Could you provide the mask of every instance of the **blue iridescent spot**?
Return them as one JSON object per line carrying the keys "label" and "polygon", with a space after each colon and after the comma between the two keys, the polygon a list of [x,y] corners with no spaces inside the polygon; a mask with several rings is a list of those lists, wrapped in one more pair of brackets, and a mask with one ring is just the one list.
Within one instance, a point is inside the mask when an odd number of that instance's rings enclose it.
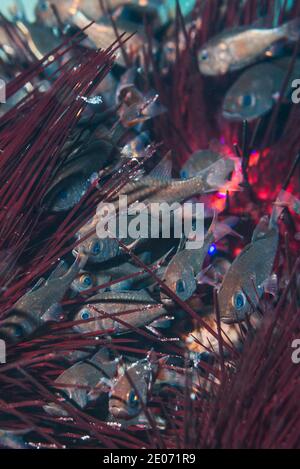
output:
{"label": "blue iridescent spot", "polygon": [[59,193],[59,198],[60,200],[64,200],[66,199],[68,195],[67,191],[63,190]]}
{"label": "blue iridescent spot", "polygon": [[88,277],[85,277],[83,282],[86,286],[90,286],[92,285],[92,281],[90,277],[86,276]]}
{"label": "blue iridescent spot", "polygon": [[90,318],[90,314],[88,310],[84,310],[81,314],[82,321],[83,320],[88,320]]}
{"label": "blue iridescent spot", "polygon": [[130,406],[131,407],[135,408],[138,407],[139,403],[139,400],[137,395],[134,390],[131,390],[128,397],[128,402]]}
{"label": "blue iridescent spot", "polygon": [[211,254],[211,256],[215,254],[217,249],[217,248],[215,244],[212,244],[209,249],[208,252],[210,256]]}
{"label": "blue iridescent spot", "polygon": [[238,310],[242,309],[245,305],[246,304],[246,300],[245,295],[241,292],[236,292],[234,296],[234,307]]}
{"label": "blue iridescent spot", "polygon": [[97,243],[95,243],[92,250],[93,254],[97,255],[98,254],[99,254],[101,249],[100,244],[98,241]]}
{"label": "blue iridescent spot", "polygon": [[248,107],[251,106],[252,102],[252,98],[251,95],[245,95],[243,98],[243,105],[244,107]]}
{"label": "blue iridescent spot", "polygon": [[207,50],[203,50],[201,54],[201,60],[204,61],[208,60],[209,56],[209,54]]}
{"label": "blue iridescent spot", "polygon": [[185,284],[183,280],[179,279],[176,284],[176,293],[179,294],[184,292],[185,288]]}
{"label": "blue iridescent spot", "polygon": [[189,175],[187,171],[186,170],[182,170],[180,174],[181,174],[181,178],[184,179],[188,179]]}

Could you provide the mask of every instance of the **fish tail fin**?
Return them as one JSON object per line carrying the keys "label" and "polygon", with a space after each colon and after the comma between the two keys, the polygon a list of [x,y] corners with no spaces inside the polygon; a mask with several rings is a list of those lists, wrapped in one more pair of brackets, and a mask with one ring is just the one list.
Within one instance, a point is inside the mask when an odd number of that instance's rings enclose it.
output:
{"label": "fish tail fin", "polygon": [[300,200],[291,193],[284,190],[282,190],[275,201],[272,213],[270,222],[272,225],[277,222],[277,221],[284,209],[285,208],[287,208],[292,212],[296,214],[300,215]]}
{"label": "fish tail fin", "polygon": [[205,170],[204,174],[206,174],[206,181],[210,187],[210,191],[217,190],[223,193],[229,192],[242,191],[241,183],[243,182],[243,177],[241,163],[239,159],[232,156],[227,156],[227,155],[210,166]]}
{"label": "fish tail fin", "polygon": [[[77,253],[76,251],[76,258],[75,260],[71,266],[66,272],[64,275],[60,277],[61,281],[66,283],[70,282],[71,283],[75,279],[78,274],[80,270],[84,269],[85,266],[88,260],[88,255],[84,252],[83,248],[80,247],[78,251]],[[57,279],[50,279],[52,280],[56,280],[57,282]]]}
{"label": "fish tail fin", "polygon": [[230,159],[222,158],[210,166],[205,170],[202,173],[208,187],[206,192],[218,190],[222,188],[228,184],[230,177],[234,171],[235,167],[234,162]]}
{"label": "fish tail fin", "polygon": [[282,26],[282,29],[284,34],[287,39],[294,42],[299,40],[300,38],[300,18],[296,18],[288,22]]}
{"label": "fish tail fin", "polygon": [[216,214],[214,214],[214,218],[210,227],[210,231],[213,235],[216,242],[220,240],[229,235],[237,237],[243,240],[243,236],[241,235],[232,228],[231,223],[231,218],[226,219],[222,222],[218,222]]}

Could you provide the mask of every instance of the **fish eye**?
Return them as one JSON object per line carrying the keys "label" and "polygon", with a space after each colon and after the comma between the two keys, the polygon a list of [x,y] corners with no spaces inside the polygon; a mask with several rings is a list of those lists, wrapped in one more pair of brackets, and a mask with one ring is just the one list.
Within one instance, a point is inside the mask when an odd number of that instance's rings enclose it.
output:
{"label": "fish eye", "polygon": [[89,310],[85,309],[81,312],[81,319],[84,320],[88,320],[90,318],[90,314]]}
{"label": "fish eye", "polygon": [[21,326],[16,325],[14,329],[15,335],[18,339],[19,338],[23,336],[23,330]]}
{"label": "fish eye", "polygon": [[239,291],[234,294],[232,303],[233,303],[234,308],[237,310],[241,310],[246,305],[246,301],[247,301],[244,293],[240,291]]}
{"label": "fish eye", "polygon": [[99,254],[101,250],[101,246],[99,241],[98,241],[94,243],[93,242],[92,248],[92,252],[94,255],[98,255]]}
{"label": "fish eye", "polygon": [[188,171],[184,170],[182,170],[180,174],[181,174],[182,179],[188,179],[189,176]]}
{"label": "fish eye", "polygon": [[83,275],[82,277],[81,275],[80,282],[83,284],[88,287],[91,286],[92,286],[92,280],[90,276],[88,275]]}
{"label": "fish eye", "polygon": [[184,292],[185,290],[185,282],[181,279],[179,279],[176,283],[176,293],[178,293],[179,294]]}
{"label": "fish eye", "polygon": [[48,1],[40,1],[39,4],[39,9],[42,11],[47,11],[49,7],[49,5]]}
{"label": "fish eye", "polygon": [[128,397],[128,402],[129,406],[133,408],[137,408],[139,405],[139,399],[137,395],[133,389],[129,392]]}
{"label": "fish eye", "polygon": [[255,96],[251,95],[244,95],[239,98],[240,103],[242,106],[247,108],[251,106],[254,106],[256,102]]}
{"label": "fish eye", "polygon": [[58,197],[61,200],[66,200],[68,195],[66,190],[63,190],[59,192]]}
{"label": "fish eye", "polygon": [[203,61],[204,61],[208,60],[209,56],[209,54],[207,50],[203,50],[200,55],[200,59]]}

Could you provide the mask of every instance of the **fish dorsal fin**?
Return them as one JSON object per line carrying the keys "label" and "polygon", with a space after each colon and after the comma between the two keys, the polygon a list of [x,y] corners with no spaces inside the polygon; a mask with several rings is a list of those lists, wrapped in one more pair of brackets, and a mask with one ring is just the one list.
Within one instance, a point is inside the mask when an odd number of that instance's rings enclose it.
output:
{"label": "fish dorsal fin", "polygon": [[157,166],[150,172],[149,176],[156,179],[164,180],[168,180],[172,179],[172,155],[170,150]]}
{"label": "fish dorsal fin", "polygon": [[155,266],[159,267],[165,264],[165,263],[171,254],[174,250],[174,247],[172,247],[172,248],[157,260],[153,265],[155,268]]}
{"label": "fish dorsal fin", "polygon": [[66,265],[65,261],[60,261],[58,265],[52,272],[49,276],[47,281],[59,278],[66,274],[66,273],[68,270],[67,263]]}
{"label": "fish dorsal fin", "polygon": [[236,237],[243,240],[243,236],[233,229],[232,226],[235,222],[235,218],[233,217],[227,217],[223,222],[219,222],[216,220],[212,222],[209,232],[211,233],[212,232],[214,236],[214,241],[219,241],[228,235]]}
{"label": "fish dorsal fin", "polygon": [[282,190],[278,196],[274,204],[271,220],[271,222],[276,224],[277,221],[284,209],[285,208],[287,208],[293,213],[300,215],[300,200],[291,193],[288,192],[284,190]]}
{"label": "fish dorsal fin", "polygon": [[40,278],[31,289],[28,293],[32,293],[36,291],[45,283],[45,279],[44,278]]}
{"label": "fish dorsal fin", "polygon": [[276,274],[273,274],[265,280],[262,284],[263,285],[259,285],[258,288],[263,288],[264,291],[274,297],[276,297],[278,293],[278,278]]}
{"label": "fish dorsal fin", "polygon": [[270,228],[269,216],[265,216],[260,219],[260,220],[253,232],[252,238],[252,242],[254,242],[260,239],[265,237],[268,232]]}

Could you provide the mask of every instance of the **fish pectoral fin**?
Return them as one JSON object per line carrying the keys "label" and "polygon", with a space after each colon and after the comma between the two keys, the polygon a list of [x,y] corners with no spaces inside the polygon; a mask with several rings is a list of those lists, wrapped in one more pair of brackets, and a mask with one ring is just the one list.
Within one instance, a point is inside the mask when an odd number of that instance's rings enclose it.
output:
{"label": "fish pectoral fin", "polygon": [[[209,266],[200,271],[196,278],[198,284],[201,285],[209,285],[215,287],[219,286],[223,280],[222,276],[219,277],[215,269],[212,265],[209,265]],[[208,275],[208,272],[212,272],[211,276]]]}
{"label": "fish pectoral fin", "polygon": [[178,342],[180,338],[176,337],[166,337],[154,327],[150,325],[144,327],[156,337],[158,338],[160,342]]}
{"label": "fish pectoral fin", "polygon": [[271,295],[275,298],[278,296],[278,278],[276,274],[274,274],[269,277],[258,287],[259,289],[261,288],[263,289],[265,293],[267,293]]}
{"label": "fish pectoral fin", "polygon": [[109,378],[102,377],[95,387],[90,391],[88,392],[87,397],[88,402],[91,402],[97,400],[100,396],[101,394],[110,392],[112,386],[112,382]]}
{"label": "fish pectoral fin", "polygon": [[55,303],[45,312],[41,318],[43,322],[60,322],[62,319],[62,307],[57,303]]}
{"label": "fish pectoral fin", "polygon": [[169,257],[173,252],[174,251],[174,247],[171,248],[171,249],[155,262],[153,265],[154,268],[158,268],[164,264],[166,264],[165,263]]}

